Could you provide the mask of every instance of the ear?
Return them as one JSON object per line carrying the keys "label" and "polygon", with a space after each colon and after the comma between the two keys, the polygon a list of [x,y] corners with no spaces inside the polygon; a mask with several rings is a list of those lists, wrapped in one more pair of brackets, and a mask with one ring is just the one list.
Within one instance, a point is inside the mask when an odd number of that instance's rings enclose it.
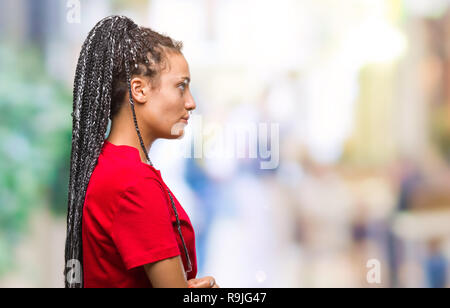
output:
{"label": "ear", "polygon": [[150,85],[148,81],[144,78],[140,77],[136,77],[131,79],[130,83],[131,87],[131,91],[134,102],[139,103],[145,103],[148,101],[150,93]]}

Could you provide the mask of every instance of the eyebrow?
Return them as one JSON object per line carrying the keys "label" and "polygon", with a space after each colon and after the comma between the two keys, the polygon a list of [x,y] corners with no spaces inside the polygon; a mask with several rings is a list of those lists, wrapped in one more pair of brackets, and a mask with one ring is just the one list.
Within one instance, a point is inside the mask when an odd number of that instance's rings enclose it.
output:
{"label": "eyebrow", "polygon": [[184,77],[179,78],[182,80],[187,80],[188,84],[190,82],[190,78],[186,76]]}

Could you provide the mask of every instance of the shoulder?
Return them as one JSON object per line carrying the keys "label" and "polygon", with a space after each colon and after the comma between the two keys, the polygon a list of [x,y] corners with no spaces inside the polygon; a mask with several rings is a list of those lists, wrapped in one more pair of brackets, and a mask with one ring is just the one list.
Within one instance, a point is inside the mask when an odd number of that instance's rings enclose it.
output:
{"label": "shoulder", "polygon": [[139,167],[133,175],[133,179],[128,179],[122,190],[118,192],[118,193],[115,205],[115,216],[135,217],[135,221],[140,221],[145,220],[149,217],[167,217],[170,221],[169,207],[170,203],[168,194],[164,186],[155,174],[150,170],[140,169],[143,167]]}
{"label": "shoulder", "polygon": [[156,193],[163,192],[163,186],[159,178],[155,175],[153,171],[147,168],[145,165],[134,168],[134,172],[127,173],[127,178],[125,182],[122,190],[122,194],[133,193],[138,193],[148,195],[153,195]]}
{"label": "shoulder", "polygon": [[141,162],[133,160],[125,159],[125,157],[104,157],[100,156],[98,163],[93,175],[96,179],[97,183],[104,187],[109,187],[109,193],[119,193],[121,196],[127,192],[140,191],[144,191],[150,187],[156,188],[162,186],[160,180],[151,167]]}
{"label": "shoulder", "polygon": [[126,164],[121,168],[121,172],[118,172],[120,178],[123,178],[121,189],[122,194],[133,192],[137,192],[145,194],[151,193],[162,189],[163,187],[161,182],[157,175],[152,171],[150,167],[142,163],[131,162]]}

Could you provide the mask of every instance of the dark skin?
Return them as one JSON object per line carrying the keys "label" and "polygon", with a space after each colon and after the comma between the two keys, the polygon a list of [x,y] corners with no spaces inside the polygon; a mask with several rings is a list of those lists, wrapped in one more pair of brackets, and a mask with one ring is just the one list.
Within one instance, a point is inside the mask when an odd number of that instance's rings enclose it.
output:
{"label": "dark skin", "polygon": [[[147,152],[150,153],[151,146],[157,138],[173,139],[180,138],[184,133],[184,128],[187,124],[186,120],[189,116],[189,111],[195,109],[196,105],[189,88],[190,76],[189,67],[187,62],[182,54],[168,52],[167,55],[169,63],[168,67],[161,73],[159,84],[152,84],[148,77],[136,76],[131,79],[131,91],[135,106],[136,116],[139,127]],[[214,278],[210,276],[188,280],[180,256],[176,256],[152,263],[143,266],[146,273],[153,287],[158,288],[218,288]],[[127,145],[138,149],[143,163],[148,163],[145,154],[141,147],[135,128],[127,94],[119,111],[112,120],[110,133],[107,140],[116,145]]]}

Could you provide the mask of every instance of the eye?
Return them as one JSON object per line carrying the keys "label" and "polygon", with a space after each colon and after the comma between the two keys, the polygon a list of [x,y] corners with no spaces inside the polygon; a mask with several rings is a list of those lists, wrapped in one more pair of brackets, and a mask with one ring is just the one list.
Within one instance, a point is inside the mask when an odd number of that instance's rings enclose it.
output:
{"label": "eye", "polygon": [[186,87],[186,84],[184,82],[180,84],[179,83],[178,88],[182,89],[181,90],[181,92],[184,92]]}

